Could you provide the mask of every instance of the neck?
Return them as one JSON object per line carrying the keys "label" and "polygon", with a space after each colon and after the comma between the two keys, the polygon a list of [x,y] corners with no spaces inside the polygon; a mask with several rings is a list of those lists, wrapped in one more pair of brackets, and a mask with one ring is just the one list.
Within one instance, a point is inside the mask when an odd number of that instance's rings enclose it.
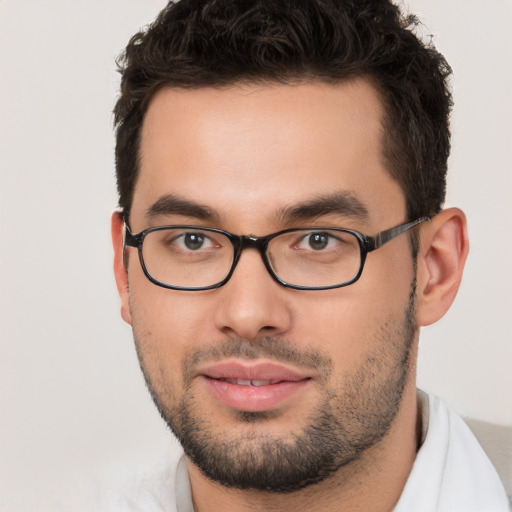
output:
{"label": "neck", "polygon": [[333,476],[299,491],[288,493],[271,493],[258,491],[229,489],[209,480],[188,460],[188,466],[195,512],[267,512],[289,510],[296,512],[316,512],[370,510],[377,512],[389,512],[398,501],[414,462],[419,444],[419,435],[421,428],[414,382],[410,382],[405,391],[400,409],[387,435],[378,443],[369,449],[356,461],[339,469]]}

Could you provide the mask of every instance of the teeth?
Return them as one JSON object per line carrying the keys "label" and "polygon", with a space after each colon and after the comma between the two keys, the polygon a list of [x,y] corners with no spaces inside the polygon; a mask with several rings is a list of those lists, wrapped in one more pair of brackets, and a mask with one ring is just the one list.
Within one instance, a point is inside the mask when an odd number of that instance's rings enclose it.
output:
{"label": "teeth", "polygon": [[229,383],[238,385],[249,386],[251,385],[251,380],[233,379],[228,378],[226,379],[222,379]]}
{"label": "teeth", "polygon": [[274,384],[281,382],[280,380],[256,380],[234,379],[225,379],[226,382],[233,384],[245,386],[262,386]]}
{"label": "teeth", "polygon": [[252,386],[260,386],[267,385],[271,384],[271,381],[267,380],[252,380],[251,383]]}

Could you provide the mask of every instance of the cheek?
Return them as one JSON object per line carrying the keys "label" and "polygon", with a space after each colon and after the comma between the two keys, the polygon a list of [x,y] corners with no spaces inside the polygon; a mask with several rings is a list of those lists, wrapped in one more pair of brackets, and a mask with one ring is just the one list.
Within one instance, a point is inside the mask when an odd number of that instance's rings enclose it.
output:
{"label": "cheek", "polygon": [[364,270],[360,280],[361,291],[376,310],[376,314],[399,308],[408,303],[415,270],[409,241],[405,234],[375,251],[368,254]]}
{"label": "cheek", "polygon": [[402,329],[409,304],[411,288],[413,277],[412,264],[410,259],[391,265],[376,265],[368,266],[358,282],[348,287],[322,292],[315,296],[305,296],[306,301],[296,305],[296,322],[294,339],[299,339],[329,353],[341,366],[348,370],[355,364],[359,364],[372,353],[383,348],[383,344],[392,342]]}
{"label": "cheek", "polygon": [[185,292],[170,290],[157,286],[150,282],[141,271],[130,272],[129,290],[132,325],[135,337],[145,352],[153,354],[167,365],[177,366],[189,346],[205,338],[205,333],[209,328],[207,307],[208,301],[202,300],[199,293]]}
{"label": "cheek", "polygon": [[188,301],[182,297],[176,297],[173,291],[160,288],[148,282],[148,284],[142,283],[138,286],[133,283],[130,292],[130,302],[133,331],[137,353],[145,378],[160,409],[169,410],[178,403],[179,399],[183,392],[182,369],[182,362],[190,347],[199,337],[197,315],[197,309],[190,307]]}

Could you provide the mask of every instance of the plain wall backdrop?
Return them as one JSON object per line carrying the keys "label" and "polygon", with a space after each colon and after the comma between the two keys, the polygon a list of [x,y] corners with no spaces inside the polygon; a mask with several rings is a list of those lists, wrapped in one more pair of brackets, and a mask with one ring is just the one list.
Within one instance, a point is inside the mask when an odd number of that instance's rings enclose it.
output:
{"label": "plain wall backdrop", "polygon": [[[107,474],[131,461],[147,461],[168,447],[170,437],[147,394],[134,352],[130,328],[122,323],[111,266],[112,258],[108,219],[116,203],[111,112],[119,85],[114,60],[134,32],[153,19],[165,2],[161,0],[0,0],[0,508],[1,512],[81,510],[78,483],[93,478],[101,486]],[[512,93],[512,2],[508,0],[409,0],[410,11],[418,13],[425,25],[424,35],[432,38],[453,68],[454,111],[452,120],[453,148],[450,163],[447,206],[460,206],[468,215],[471,248],[465,277],[453,308],[442,321],[421,331],[418,385],[444,398],[462,414],[512,426]]]}

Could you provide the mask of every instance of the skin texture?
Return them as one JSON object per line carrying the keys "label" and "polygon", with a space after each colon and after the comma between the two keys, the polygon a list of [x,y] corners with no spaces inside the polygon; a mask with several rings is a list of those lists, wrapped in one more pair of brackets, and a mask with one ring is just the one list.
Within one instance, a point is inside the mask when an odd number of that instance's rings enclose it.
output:
{"label": "skin texture", "polygon": [[[116,278],[121,298],[123,319],[132,325],[141,367],[161,413],[182,438],[189,454],[189,471],[196,510],[340,510],[391,510],[401,493],[417,451],[417,408],[415,392],[415,366],[419,326],[434,322],[446,312],[456,294],[467,250],[464,214],[451,208],[420,227],[420,249],[415,270],[407,235],[403,235],[369,255],[361,279],[349,287],[318,292],[290,290],[270,278],[257,251],[245,250],[230,282],[215,291],[189,292],[167,290],[150,283],[143,274],[134,248],[128,248],[123,265],[122,222],[117,213],[112,217]],[[157,225],[188,224],[220,228],[238,234],[263,235],[290,227],[327,225],[355,229],[369,235],[406,221],[404,193],[384,167],[380,140],[382,107],[374,88],[362,79],[335,85],[323,84],[240,86],[218,89],[179,90],[163,89],[152,100],[143,125],[140,170],[129,221],[133,233]],[[201,373],[206,365],[220,361],[278,362],[308,378],[307,383],[270,410],[256,413],[234,409],[214,398]],[[335,438],[326,453],[336,452],[315,477],[303,475],[283,478],[277,495],[268,484],[277,479],[277,472],[262,480],[262,469],[282,465],[291,469],[301,463],[292,455],[314,443],[309,435],[320,422]],[[356,198],[366,211],[366,216],[347,211],[316,212],[308,218],[289,218],[283,213],[300,204],[335,193]],[[186,441],[189,431],[196,431],[196,444],[210,443],[207,454],[218,463],[209,466],[234,467],[230,482],[226,473],[214,475],[202,465],[207,458]],[[203,207],[201,215],[189,207],[185,212],[148,210],[166,194]],[[233,475],[253,469],[244,485],[234,482]]]}

